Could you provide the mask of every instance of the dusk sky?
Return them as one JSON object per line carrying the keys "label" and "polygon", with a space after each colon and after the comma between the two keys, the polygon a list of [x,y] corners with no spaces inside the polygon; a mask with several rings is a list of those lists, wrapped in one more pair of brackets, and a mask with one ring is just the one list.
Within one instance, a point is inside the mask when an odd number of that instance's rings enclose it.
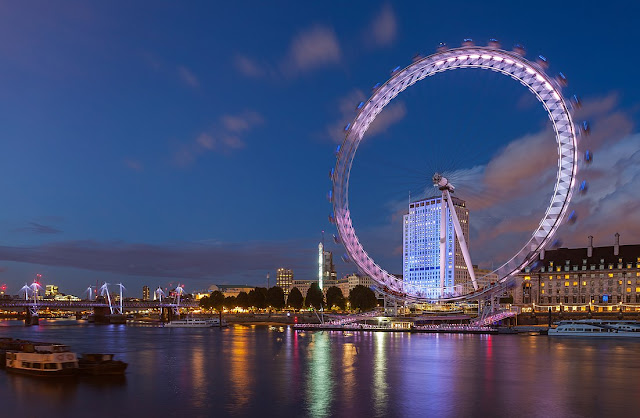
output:
{"label": "dusk sky", "polygon": [[[469,36],[480,46],[497,37],[505,49],[522,42],[531,60],[541,53],[550,61],[549,73],[563,72],[569,80],[566,95],[578,94],[585,104],[575,120],[589,119],[594,133],[579,146],[594,151],[594,163],[580,168],[579,179],[589,181],[589,192],[572,200],[579,221],[560,230],[561,245],[584,246],[592,234],[596,245],[612,245],[614,232],[620,232],[622,244],[640,244],[640,134],[638,130],[640,95],[636,31],[640,2],[607,2],[607,8],[590,9],[581,2],[537,2],[524,9],[502,2],[430,5],[425,2],[123,2],[0,2],[0,190],[3,197],[0,213],[0,280],[14,294],[38,273],[66,293],[80,294],[90,284],[123,282],[132,296],[141,296],[141,287],[183,283],[189,292],[220,283],[264,284],[267,271],[275,282],[276,267],[291,267],[297,279],[314,279],[317,245],[324,230],[340,276],[356,268],[339,260],[343,250],[330,239],[336,228],[326,220],[331,208],[325,197],[331,186],[328,176],[343,126],[355,116],[355,105],[370,96],[373,84],[388,80],[391,68],[409,65],[414,54],[432,54],[440,41],[456,47]],[[407,90],[385,108],[362,143],[353,166],[350,198],[355,227],[365,247],[391,272],[401,273],[401,216],[409,200],[430,195],[433,170],[447,171],[459,183],[458,197],[467,200],[471,213],[471,258],[485,265],[501,261],[537,227],[553,188],[557,153],[545,112],[525,88],[505,76],[481,70],[462,70],[434,76]]]}

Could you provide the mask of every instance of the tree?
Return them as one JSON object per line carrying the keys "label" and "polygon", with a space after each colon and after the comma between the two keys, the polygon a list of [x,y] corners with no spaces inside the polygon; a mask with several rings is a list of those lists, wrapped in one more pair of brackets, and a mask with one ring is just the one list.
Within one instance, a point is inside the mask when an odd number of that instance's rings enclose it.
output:
{"label": "tree", "polygon": [[210,302],[210,306],[215,309],[219,311],[221,311],[223,307],[225,299],[225,298],[224,294],[220,291],[216,290],[209,295]]}
{"label": "tree", "polygon": [[336,286],[332,286],[328,288],[326,296],[326,305],[330,310],[333,306],[337,306],[341,309],[345,309],[346,304],[346,300],[340,288]]}
{"label": "tree", "polygon": [[199,306],[204,309],[207,310],[211,309],[212,308],[211,304],[211,300],[209,296],[203,296],[199,301]]}
{"label": "tree", "polygon": [[236,297],[232,296],[226,296],[224,300],[224,304],[223,306],[228,309],[232,309],[236,307],[237,305]]}
{"label": "tree", "polygon": [[376,307],[378,303],[374,292],[369,288],[362,285],[358,285],[350,291],[349,296],[349,300],[353,309],[358,309],[362,311],[370,310]]}
{"label": "tree", "polygon": [[305,306],[309,307],[313,307],[317,309],[321,309],[324,304],[324,295],[317,282],[313,282],[307,293],[305,300]]}
{"label": "tree", "polygon": [[248,297],[249,306],[259,308],[266,308],[266,303],[267,289],[265,288],[257,287],[249,292]]}
{"label": "tree", "polygon": [[301,292],[300,291],[297,287],[293,287],[290,291],[287,300],[287,305],[293,308],[298,310],[302,308],[304,301],[304,299]]}
{"label": "tree", "polygon": [[249,303],[248,294],[243,291],[238,294],[236,298],[236,302],[237,306],[242,307],[240,308],[246,309],[250,306]]}
{"label": "tree", "polygon": [[285,305],[284,296],[284,292],[282,288],[277,286],[275,286],[268,289],[266,301],[267,306],[270,306],[278,310],[282,309]]}

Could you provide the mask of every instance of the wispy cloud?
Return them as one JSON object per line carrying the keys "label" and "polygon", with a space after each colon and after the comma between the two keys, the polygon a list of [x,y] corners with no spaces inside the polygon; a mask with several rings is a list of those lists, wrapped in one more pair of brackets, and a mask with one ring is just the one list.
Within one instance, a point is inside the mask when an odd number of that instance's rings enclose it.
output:
{"label": "wispy cloud", "polygon": [[246,56],[241,54],[237,54],[233,60],[234,66],[244,75],[248,77],[256,78],[264,76],[265,74],[263,67],[258,64],[252,59]]}
{"label": "wispy cloud", "polygon": [[141,172],[144,168],[143,164],[138,160],[127,158],[125,158],[124,161],[125,166],[134,171],[136,171]]}
{"label": "wispy cloud", "polygon": [[184,83],[191,87],[196,88],[200,86],[200,82],[196,76],[191,70],[184,66],[178,66],[178,72],[181,79]]}
{"label": "wispy cloud", "polygon": [[342,55],[338,40],[333,29],[323,26],[315,26],[300,33],[294,37],[291,43],[288,54],[283,63],[283,71],[289,74],[310,71],[319,68],[339,63],[341,59]]}
{"label": "wispy cloud", "polygon": [[380,12],[371,23],[365,32],[366,43],[370,45],[384,47],[391,45],[395,40],[397,36],[397,23],[395,14],[390,4],[385,4]]}
{"label": "wispy cloud", "polygon": [[[329,124],[326,128],[326,135],[332,140],[337,143],[342,143],[345,134],[344,127],[353,120],[356,115],[356,107],[359,102],[367,99],[362,90],[354,90],[337,101],[337,107],[341,115],[337,120]],[[377,135],[386,131],[389,127],[403,119],[407,113],[406,105],[402,101],[396,100],[391,103],[378,115],[365,134],[367,138]]]}
{"label": "wispy cloud", "polygon": [[198,157],[208,152],[215,152],[223,154],[228,154],[236,150],[244,148],[246,144],[242,137],[258,125],[263,123],[264,119],[259,113],[252,111],[246,111],[238,114],[227,114],[222,116],[214,127],[197,135],[195,139],[181,145],[179,149],[173,154],[173,161],[177,166],[186,167],[194,163]]}
{"label": "wispy cloud", "polygon": [[19,232],[25,232],[37,234],[57,234],[62,232],[62,231],[52,226],[39,223],[35,222],[29,222],[27,226],[15,229],[14,231]]}

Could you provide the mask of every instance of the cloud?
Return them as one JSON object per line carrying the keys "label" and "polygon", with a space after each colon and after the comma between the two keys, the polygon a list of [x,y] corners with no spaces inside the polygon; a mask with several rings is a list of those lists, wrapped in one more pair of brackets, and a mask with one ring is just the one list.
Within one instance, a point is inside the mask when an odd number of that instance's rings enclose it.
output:
{"label": "cloud", "polygon": [[34,222],[29,222],[27,226],[13,230],[16,232],[27,232],[37,234],[57,234],[62,232],[62,231],[52,226]]}
{"label": "cloud", "polygon": [[221,119],[223,126],[230,132],[237,133],[244,132],[249,130],[256,125],[262,123],[263,119],[261,115],[256,112],[247,111],[237,115],[224,115]]}
{"label": "cloud", "polygon": [[200,86],[200,83],[198,79],[192,71],[187,68],[183,66],[179,66],[178,69],[179,75],[183,82],[190,86],[191,87],[196,88]]}
{"label": "cloud", "polygon": [[[342,143],[345,135],[344,128],[347,124],[351,122],[356,115],[356,107],[359,102],[366,100],[366,97],[361,90],[354,90],[337,101],[337,107],[341,115],[339,119],[329,124],[326,128],[326,135],[337,143]],[[407,113],[406,105],[402,101],[394,100],[380,113],[369,127],[365,136],[369,138],[384,132],[392,125],[403,119]]]}
{"label": "cloud", "polygon": [[258,125],[264,123],[264,119],[259,113],[252,111],[246,111],[238,114],[227,114],[222,116],[217,124],[211,129],[197,135],[195,139],[189,142],[180,145],[179,149],[174,153],[173,158],[174,164],[180,167],[187,167],[194,163],[198,157],[208,152],[214,152],[227,155],[236,150],[244,148],[246,144],[242,137]]}
{"label": "cloud", "polygon": [[89,240],[60,242],[28,247],[0,246],[0,260],[51,266],[68,267],[97,272],[104,272],[134,276],[159,277],[187,279],[209,279],[258,271],[262,272],[272,270],[281,265],[286,265],[296,269],[304,269],[308,263],[301,260],[312,260],[316,250],[313,244],[307,247],[301,242],[279,242],[275,243],[261,242],[237,243],[183,243],[162,245],[134,244],[119,242],[98,242]]}
{"label": "cloud", "polygon": [[397,23],[395,14],[390,4],[385,4],[379,14],[374,19],[367,30],[365,36],[368,44],[371,44],[382,47],[391,45],[395,40],[397,36]]}
{"label": "cloud", "polygon": [[[557,174],[557,149],[552,131],[547,127],[538,132],[515,139],[495,154],[487,164],[444,173],[456,187],[456,195],[467,202],[470,213],[471,251],[474,262],[486,267],[504,262],[525,244],[539,224],[549,204]],[[582,194],[576,189],[569,210],[577,212],[577,223],[564,222],[556,236],[566,247],[586,246],[588,234],[596,237],[597,245],[612,245],[614,232],[621,233],[622,244],[640,243],[640,199],[637,195],[640,185],[640,133],[634,133],[634,126],[629,112],[619,108],[617,95],[612,95],[586,100],[582,108],[574,116],[574,121],[589,120],[592,128],[591,136],[579,138],[579,165],[577,185],[584,179],[589,183],[588,193]],[[401,240],[401,214],[406,213],[406,199],[387,202],[390,230],[386,224],[365,229],[362,234],[369,237],[366,242],[385,242],[394,236]],[[588,165],[581,159],[587,147],[594,153],[593,163]],[[396,241],[387,245],[386,253],[396,246]],[[433,190],[429,185],[425,193],[432,194]]]}
{"label": "cloud", "polygon": [[339,63],[341,59],[341,49],[334,31],[330,28],[322,26],[315,26],[294,37],[289,48],[289,51],[283,63],[283,72],[286,74],[296,74]]}
{"label": "cloud", "polygon": [[265,73],[262,67],[250,58],[244,55],[238,54],[233,59],[234,66],[244,75],[248,77],[255,78],[262,77]]}
{"label": "cloud", "polygon": [[125,166],[132,170],[137,171],[139,172],[143,170],[143,165],[140,161],[132,159],[126,158],[124,161]]}

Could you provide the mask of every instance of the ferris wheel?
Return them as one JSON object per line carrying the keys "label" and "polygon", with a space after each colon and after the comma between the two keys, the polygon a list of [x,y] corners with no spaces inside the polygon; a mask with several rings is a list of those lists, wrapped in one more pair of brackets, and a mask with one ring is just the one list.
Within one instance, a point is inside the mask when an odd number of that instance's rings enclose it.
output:
{"label": "ferris wheel", "polygon": [[[512,52],[501,49],[497,41],[492,39],[487,46],[475,46],[471,40],[465,39],[461,47],[449,49],[442,43],[436,53],[425,57],[416,57],[412,64],[403,69],[397,67],[392,72],[391,78],[383,84],[375,85],[373,95],[365,102],[358,104],[356,118],[345,127],[345,139],[336,150],[336,163],[330,174],[333,186],[328,198],[333,203],[333,212],[329,217],[330,221],[336,224],[338,233],[336,240],[344,245],[347,259],[354,262],[363,274],[369,275],[383,293],[409,300],[421,302],[448,301],[471,299],[490,292],[503,285],[538,257],[540,253],[549,243],[566,216],[576,180],[578,164],[578,136],[588,133],[589,127],[587,123],[575,127],[571,112],[579,106],[579,101],[575,96],[569,101],[562,95],[562,87],[566,85],[566,78],[560,73],[556,78],[546,74],[547,60],[541,56],[534,62],[527,60],[523,48],[517,45]],[[417,82],[441,72],[468,68],[490,70],[508,76],[525,86],[542,104],[552,123],[558,150],[558,169],[552,197],[542,219],[525,245],[503,264],[489,274],[498,279],[493,283],[480,286],[474,275],[469,252],[453,208],[451,194],[455,188],[439,172],[434,175],[433,182],[442,192],[442,218],[447,207],[458,226],[456,233],[468,270],[471,283],[444,286],[443,282],[436,286],[427,287],[404,281],[389,273],[377,264],[363,247],[353,227],[348,195],[350,172],[357,149],[368,128],[386,105],[400,93]],[[443,274],[443,239],[441,230],[440,274]],[[589,154],[584,158],[589,162]]]}

